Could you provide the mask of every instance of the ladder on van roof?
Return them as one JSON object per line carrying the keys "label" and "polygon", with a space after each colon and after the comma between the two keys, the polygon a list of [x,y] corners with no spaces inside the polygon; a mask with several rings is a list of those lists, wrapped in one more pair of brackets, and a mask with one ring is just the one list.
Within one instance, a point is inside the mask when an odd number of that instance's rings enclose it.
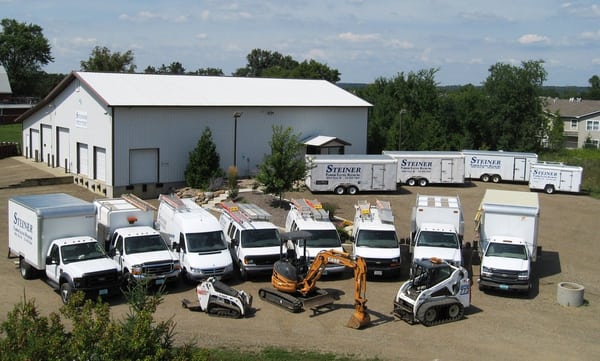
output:
{"label": "ladder on van roof", "polygon": [[133,194],[122,194],[121,197],[123,199],[129,203],[140,209],[144,211],[155,210],[156,210],[156,207],[155,207],[149,203],[144,200]]}
{"label": "ladder on van roof", "polygon": [[329,213],[323,208],[321,203],[317,199],[312,200],[302,199],[292,199],[291,202],[298,211],[303,218],[311,217],[315,220],[329,220]]}
{"label": "ladder on van roof", "polygon": [[383,201],[377,200],[376,203],[379,212],[379,216],[382,222],[390,223],[394,224],[394,218],[390,202],[388,201]]}
{"label": "ladder on van roof", "polygon": [[180,211],[185,210],[189,209],[188,208],[182,200],[174,194],[164,195],[166,194],[161,194],[159,197],[159,201],[163,201],[168,204],[174,209]]}
{"label": "ladder on van roof", "polygon": [[248,203],[236,203],[232,201],[221,202],[221,207],[223,211],[230,215],[233,220],[241,224],[245,222],[249,222],[259,220],[270,221],[271,217],[271,214],[254,204]]}

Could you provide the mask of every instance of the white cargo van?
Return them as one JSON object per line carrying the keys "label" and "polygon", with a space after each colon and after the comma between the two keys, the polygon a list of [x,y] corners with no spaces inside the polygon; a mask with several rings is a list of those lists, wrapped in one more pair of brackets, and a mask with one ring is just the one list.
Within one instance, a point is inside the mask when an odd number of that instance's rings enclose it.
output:
{"label": "white cargo van", "polygon": [[583,175],[583,168],[579,166],[566,165],[559,163],[540,162],[531,166],[531,173],[529,181],[529,188],[532,190],[543,190],[550,195],[556,191],[563,192],[579,193],[581,191],[581,187]]}
{"label": "white cargo van", "polygon": [[[309,264],[311,264],[314,259],[321,250],[334,250],[340,252],[344,252],[338,232],[335,226],[331,221],[329,217],[329,212],[324,209],[322,205],[318,200],[296,199],[291,199],[290,208],[286,218],[286,232],[301,231],[305,231],[310,233],[312,237],[307,240],[300,240],[295,251],[297,256],[303,255],[304,241],[306,244],[306,251]],[[346,267],[343,265],[330,263],[326,265],[323,275],[344,273]]]}
{"label": "white cargo van", "polygon": [[352,241],[353,255],[362,257],[366,261],[368,273],[373,276],[399,276],[401,271],[401,254],[400,247],[394,222],[394,218],[391,206],[388,201],[383,201],[377,200],[374,205],[363,199],[363,201],[358,201],[355,207],[355,214],[352,232]]}
{"label": "white cargo van", "polygon": [[225,235],[226,240],[229,244],[234,264],[237,265],[242,279],[247,279],[249,275],[254,275],[260,273],[272,273],[273,264],[280,259],[280,248],[281,244],[279,228],[271,222],[271,215],[261,208],[251,203],[238,203],[230,201],[220,203],[222,212],[219,221]]}
{"label": "white cargo van", "polygon": [[465,165],[464,156],[461,152],[441,151],[383,151],[383,154],[391,157],[397,159],[397,183],[401,184],[425,186],[429,184],[464,184],[465,180]]}
{"label": "white cargo van", "polygon": [[366,191],[397,191],[396,175],[397,161],[389,156],[373,154],[369,155],[345,154],[347,155],[307,155],[309,170],[305,181],[307,188],[313,192],[333,192],[339,195],[346,193],[352,195]]}
{"label": "white cargo van", "polygon": [[121,282],[118,265],[107,256],[102,245],[95,238],[95,209],[93,204],[64,193],[51,194],[29,195],[11,197],[8,202],[8,240],[9,254],[19,258],[19,266],[22,277],[29,280],[43,272],[46,282],[59,291],[63,303],[67,302],[73,292],[82,291],[90,298],[119,294]]}
{"label": "white cargo van", "polygon": [[531,165],[537,162],[538,156],[534,153],[497,151],[475,150],[463,150],[461,151],[465,158],[465,177],[471,179],[478,179],[484,182],[491,182],[497,183],[502,181],[525,182],[529,180]]}
{"label": "white cargo van", "polygon": [[225,278],[231,277],[233,273],[233,267],[231,255],[222,229],[216,217],[196,203],[194,199],[188,198],[181,199],[175,195],[160,195],[157,219],[158,230],[163,238],[179,257],[182,269],[182,273],[185,280],[192,282],[200,281],[208,277]]}

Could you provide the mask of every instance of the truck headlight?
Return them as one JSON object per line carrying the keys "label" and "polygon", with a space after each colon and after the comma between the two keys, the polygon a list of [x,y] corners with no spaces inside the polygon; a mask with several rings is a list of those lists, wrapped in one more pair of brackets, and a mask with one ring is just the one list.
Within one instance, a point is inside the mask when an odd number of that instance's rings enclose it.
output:
{"label": "truck headlight", "polygon": [[493,271],[489,268],[484,266],[482,266],[482,272],[481,270],[482,275],[489,276],[491,276],[492,272]]}
{"label": "truck headlight", "polygon": [[253,259],[245,258],[244,259],[244,264],[254,264],[254,260]]}
{"label": "truck headlight", "polygon": [[202,269],[198,268],[196,268],[190,267],[190,271],[193,273],[203,274]]}
{"label": "truck headlight", "polygon": [[527,280],[529,279],[529,275],[528,271],[522,271],[518,272],[518,279],[521,280]]}
{"label": "truck headlight", "polygon": [[175,261],[174,264],[174,270],[181,270],[181,266],[180,261]]}
{"label": "truck headlight", "polygon": [[142,275],[143,273],[143,267],[140,265],[135,265],[131,267],[131,274],[134,275]]}

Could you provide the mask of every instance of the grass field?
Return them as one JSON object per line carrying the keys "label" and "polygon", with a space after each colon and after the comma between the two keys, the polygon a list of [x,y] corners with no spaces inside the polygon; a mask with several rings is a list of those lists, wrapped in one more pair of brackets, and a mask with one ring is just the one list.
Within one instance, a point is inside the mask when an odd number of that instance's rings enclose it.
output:
{"label": "grass field", "polygon": [[6,125],[0,125],[0,142],[14,142],[21,143],[22,135],[22,128],[21,124],[10,124]]}

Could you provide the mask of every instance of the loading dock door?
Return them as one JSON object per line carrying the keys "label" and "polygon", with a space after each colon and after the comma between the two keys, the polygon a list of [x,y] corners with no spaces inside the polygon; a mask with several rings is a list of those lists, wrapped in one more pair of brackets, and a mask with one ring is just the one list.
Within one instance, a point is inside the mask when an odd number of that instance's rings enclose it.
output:
{"label": "loading dock door", "polygon": [[48,161],[51,159],[52,149],[52,128],[50,125],[46,125],[42,124],[41,127],[42,132],[41,135],[41,154],[40,161]]}
{"label": "loading dock door", "polygon": [[30,128],[30,135],[31,133],[30,140],[30,156],[32,159],[33,157],[35,161],[40,161],[40,137],[39,130]]}
{"label": "loading dock door", "polygon": [[158,182],[158,148],[152,148],[148,149],[130,149],[129,166],[130,171],[129,178],[129,184],[137,184],[154,183]]}
{"label": "loading dock door", "polygon": [[104,148],[96,147],[94,149],[94,179],[105,182],[106,180],[106,151]]}
{"label": "loading dock door", "polygon": [[67,171],[70,171],[70,156],[69,129],[65,128],[57,127],[57,163],[58,167],[61,167],[67,169]]}
{"label": "loading dock door", "polygon": [[77,148],[78,155],[77,159],[78,163],[77,164],[77,173],[81,175],[88,176],[89,174],[88,169],[88,146],[89,145],[85,144],[78,143]]}

